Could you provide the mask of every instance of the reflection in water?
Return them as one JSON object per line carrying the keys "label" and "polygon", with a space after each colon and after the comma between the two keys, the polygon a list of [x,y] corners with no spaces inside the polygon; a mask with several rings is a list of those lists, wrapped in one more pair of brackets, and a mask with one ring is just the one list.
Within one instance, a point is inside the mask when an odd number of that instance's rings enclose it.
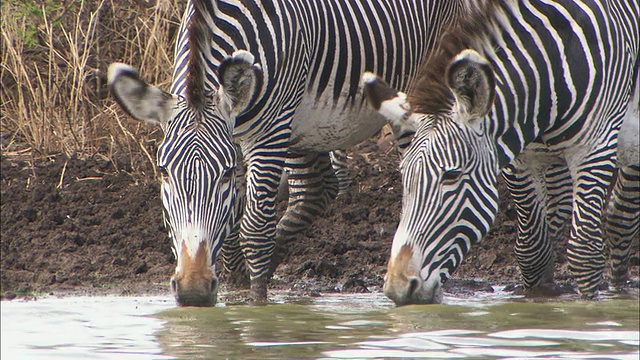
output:
{"label": "reflection in water", "polygon": [[2,338],[1,359],[45,359],[52,358],[67,359],[71,358],[88,359],[149,359],[151,354],[156,359],[168,359],[162,353],[153,335],[164,323],[150,315],[174,306],[174,301],[168,298],[122,297],[76,297],[63,299],[47,298],[27,302],[21,301],[1,302],[1,330]]}
{"label": "reflection in water", "polygon": [[[206,309],[186,308],[178,308],[163,312],[157,316],[167,322],[164,329],[156,334],[164,352],[177,357],[191,357],[195,356],[229,358],[266,356],[280,358],[317,357],[323,350],[345,341],[346,329],[349,337],[364,339],[372,335],[385,333],[374,324],[385,324],[384,313],[376,312],[367,313],[376,321],[365,321],[361,318],[357,319],[362,324],[348,324],[348,319],[353,318],[339,313],[321,311],[321,307],[289,304],[276,304],[263,306],[249,306],[239,305]],[[194,346],[199,344],[207,344],[206,347]],[[336,326],[344,330],[338,332]],[[339,323],[347,318],[345,324]]]}
{"label": "reflection in water", "polygon": [[598,302],[529,303],[491,299],[459,301],[457,305],[429,305],[395,308],[380,294],[364,295],[332,295],[320,297],[303,305],[289,304],[278,304],[256,307],[239,305],[206,309],[173,309],[157,315],[168,323],[156,334],[164,353],[181,358],[203,357],[232,358],[391,358],[395,357],[412,358],[543,358],[574,359],[587,358],[638,359],[638,351],[638,300],[610,300]]}
{"label": "reflection in water", "polygon": [[121,359],[266,358],[472,358],[514,358],[579,359],[584,358],[639,359],[638,299],[611,299],[595,302],[572,301],[531,303],[522,299],[509,298],[497,292],[465,299],[448,298],[446,305],[427,305],[396,308],[381,294],[333,294],[302,301],[276,297],[281,303],[262,306],[232,305],[210,308],[176,308],[173,300],[166,298],[123,298],[112,297],[44,299],[33,302],[2,302],[2,359],[62,358]]}

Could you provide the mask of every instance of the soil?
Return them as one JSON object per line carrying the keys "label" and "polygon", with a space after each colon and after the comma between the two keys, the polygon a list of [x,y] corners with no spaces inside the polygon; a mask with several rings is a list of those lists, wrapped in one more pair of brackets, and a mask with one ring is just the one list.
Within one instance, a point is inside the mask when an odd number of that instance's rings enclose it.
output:
{"label": "soil", "polygon": [[[69,158],[62,155],[27,161],[14,156],[1,156],[1,290],[4,298],[28,295],[91,295],[114,294],[123,295],[168,294],[168,281],[175,267],[175,259],[163,223],[159,184],[154,179],[149,160],[139,154],[115,159],[97,155],[88,159]],[[348,150],[350,171],[353,179],[348,192],[339,196],[325,215],[289,246],[289,254],[275,272],[270,289],[285,290],[296,294],[313,295],[328,292],[368,292],[381,290],[388,255],[401,210],[401,179],[397,168],[400,157],[384,142],[373,139]],[[520,275],[512,252],[516,229],[512,204],[502,184],[500,211],[490,234],[472,249],[445,288],[449,292],[492,291],[491,285],[518,285]],[[556,280],[572,288],[563,246],[559,243],[556,270]],[[228,274],[221,274],[221,289],[232,294],[239,288],[230,282]],[[633,279],[638,280],[638,247],[636,242],[633,252],[631,272]],[[132,165],[147,162],[147,171],[133,171]]]}

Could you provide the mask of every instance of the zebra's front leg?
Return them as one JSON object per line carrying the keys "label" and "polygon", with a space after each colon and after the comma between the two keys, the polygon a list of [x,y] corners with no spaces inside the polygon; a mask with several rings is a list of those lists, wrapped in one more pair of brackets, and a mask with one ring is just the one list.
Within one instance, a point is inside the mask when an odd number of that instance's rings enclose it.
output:
{"label": "zebra's front leg", "polygon": [[247,154],[247,175],[246,204],[240,230],[240,242],[249,272],[252,296],[257,301],[267,301],[267,285],[270,273],[270,266],[275,246],[276,230],[276,214],[275,209],[276,197],[286,157],[286,151],[274,151],[276,144],[264,145],[272,151],[266,152],[255,150],[255,154]]}
{"label": "zebra's front leg", "polygon": [[222,258],[225,271],[229,273],[229,278],[231,283],[236,286],[246,286],[248,279],[248,271],[245,259],[240,242],[240,222],[238,224],[224,242],[221,249]]}
{"label": "zebra's front leg", "polygon": [[[583,297],[591,298],[597,295],[602,282],[602,276],[604,271],[605,263],[602,219],[604,214],[604,204],[607,192],[613,177],[614,170],[613,157],[615,149],[608,148],[596,149],[596,150],[579,163],[570,164],[574,179],[573,192],[573,207],[570,237],[568,243],[567,256],[569,263],[569,269],[572,273],[580,291]],[[567,158],[578,158],[575,154],[568,153]]]}
{"label": "zebra's front leg", "polygon": [[[561,164],[552,165],[547,171],[545,176],[547,189],[547,222],[549,229],[549,238],[552,243],[552,250],[555,255],[559,243],[564,243],[564,240],[562,231],[570,218],[572,213],[572,205],[573,183],[572,176],[565,162]],[[573,293],[573,289],[564,287],[555,283],[551,288],[547,287],[543,289],[545,295],[561,295],[568,292]],[[555,257],[550,265],[550,271],[553,271],[555,263]]]}
{"label": "zebra's front leg", "polygon": [[609,200],[605,222],[605,230],[610,251],[612,284],[622,288],[627,284],[629,277],[628,272],[629,250],[634,239],[638,234],[640,226],[640,153],[637,149],[640,149],[640,75],[636,75],[635,88],[628,106],[620,131],[618,139],[617,160],[618,169],[616,179]]}
{"label": "zebra's front leg", "polygon": [[[555,261],[555,247],[552,238],[556,236],[560,226],[549,227],[549,221],[555,224],[563,221],[548,216],[548,204],[547,171],[550,166],[554,166],[554,162],[542,161],[540,155],[525,152],[502,172],[514,201],[517,214],[518,231],[515,249],[515,253],[522,276],[525,289],[530,291],[539,288],[547,288],[552,286],[554,282],[553,277]],[[557,207],[564,203],[556,201],[552,206]]]}
{"label": "zebra's front leg", "polygon": [[337,195],[340,196],[348,193],[348,189],[351,184],[352,180],[349,173],[348,164],[347,165],[348,159],[345,150],[335,150],[329,153],[332,167],[333,171],[333,174],[328,174],[333,178],[337,180],[338,186],[338,191]]}
{"label": "zebra's front leg", "polygon": [[608,205],[605,226],[606,235],[610,249],[612,283],[616,286],[621,287],[625,285],[629,279],[628,270],[629,257],[631,245],[634,239],[638,234],[640,226],[640,167],[633,165],[629,166],[624,165],[619,167],[616,179]]}
{"label": "zebra's front leg", "polygon": [[288,242],[307,229],[319,215],[323,214],[329,203],[338,195],[339,182],[328,153],[313,153],[315,154],[296,155],[290,154],[287,164],[289,192],[289,200],[287,209],[277,227],[277,239],[280,247],[284,247]]}
{"label": "zebra's front leg", "polygon": [[246,203],[246,171],[240,146],[236,145],[237,162],[236,173],[237,200],[234,206],[234,214],[236,221],[232,230],[223,243],[221,250],[222,259],[224,268],[230,275],[231,282],[235,285],[245,285],[248,281],[248,271],[245,259],[240,242],[240,233],[241,221]]}
{"label": "zebra's front leg", "polygon": [[554,242],[554,246],[561,240],[561,232],[565,225],[571,217],[572,211],[572,203],[573,181],[569,170],[566,163],[555,165],[548,169],[545,177],[547,186],[547,220],[549,228],[549,233],[550,239]]}

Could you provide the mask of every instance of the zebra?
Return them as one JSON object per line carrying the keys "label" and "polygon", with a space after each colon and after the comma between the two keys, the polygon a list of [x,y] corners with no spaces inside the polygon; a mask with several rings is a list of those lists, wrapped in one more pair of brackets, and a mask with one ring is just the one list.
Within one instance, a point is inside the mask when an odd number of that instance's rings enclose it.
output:
{"label": "zebra", "polygon": [[633,239],[637,239],[640,229],[640,96],[640,76],[637,64],[634,92],[620,130],[617,158],[617,164],[618,168],[615,181],[609,199],[605,221],[605,233],[609,241],[611,264],[611,275],[613,284],[619,287],[624,287],[629,281],[628,267],[629,259],[629,252]]}
{"label": "zebra", "polygon": [[[567,253],[570,269],[582,295],[587,298],[597,297],[605,265],[602,218],[605,208],[606,195],[615,171],[618,133],[628,108],[638,108],[637,100],[630,101],[632,90],[638,87],[638,3],[634,0],[598,1],[487,0],[476,3],[474,13],[446,31],[425,62],[408,94],[398,92],[372,73],[366,73],[361,77],[369,103],[393,124],[416,132],[400,163],[403,185],[402,216],[393,241],[383,288],[386,295],[398,305],[414,303],[437,303],[442,301],[442,284],[451,276],[470,248],[487,234],[498,210],[497,176],[503,169],[519,213],[519,235],[516,242],[516,255],[525,286],[538,286],[548,274],[553,255],[550,240],[566,217],[572,218]],[[615,252],[612,264],[619,280],[625,277],[629,249],[629,236],[637,232],[638,203],[637,163],[619,167],[626,176],[610,208],[616,208],[619,216],[606,224],[607,233],[625,229],[609,239]],[[558,214],[547,217],[548,209],[558,210]]]}
{"label": "zebra", "polygon": [[[178,34],[172,84],[168,93],[147,84],[131,66],[116,63],[110,66],[109,85],[117,101],[133,118],[161,124],[166,135],[158,150],[157,164],[165,174],[162,189],[163,206],[177,261],[176,271],[171,281],[171,287],[179,305],[207,306],[215,303],[218,284],[213,262],[222,247],[223,258],[233,268],[242,263],[233,255],[240,248],[248,268],[253,299],[266,301],[268,277],[274,244],[304,231],[337,193],[335,174],[328,152],[358,143],[372,136],[385,124],[385,120],[366,106],[359,80],[363,71],[374,71],[396,87],[403,89],[417,72],[419,63],[449,19],[457,19],[456,13],[465,12],[464,1],[384,0],[190,0],[187,5]],[[284,216],[276,223],[275,203],[276,191],[285,166],[288,174],[289,202]],[[236,159],[240,152],[246,166],[246,194],[240,199],[234,174],[240,164]]]}

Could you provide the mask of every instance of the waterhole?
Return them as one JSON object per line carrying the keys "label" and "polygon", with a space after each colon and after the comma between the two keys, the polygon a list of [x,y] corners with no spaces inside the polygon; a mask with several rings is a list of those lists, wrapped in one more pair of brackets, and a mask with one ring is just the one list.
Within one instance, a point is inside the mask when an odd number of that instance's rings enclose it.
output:
{"label": "waterhole", "polygon": [[292,358],[411,358],[592,359],[639,359],[639,299],[614,297],[597,301],[527,300],[506,295],[497,289],[493,294],[484,293],[466,298],[445,297],[445,304],[401,307],[397,308],[381,294],[329,294],[311,298],[289,298],[284,294],[274,294],[272,303],[262,306],[252,306],[244,304],[221,304],[213,308],[177,308],[171,297],[91,297],[43,298],[36,301],[1,302],[2,329],[1,359],[89,358],[94,359]]}

